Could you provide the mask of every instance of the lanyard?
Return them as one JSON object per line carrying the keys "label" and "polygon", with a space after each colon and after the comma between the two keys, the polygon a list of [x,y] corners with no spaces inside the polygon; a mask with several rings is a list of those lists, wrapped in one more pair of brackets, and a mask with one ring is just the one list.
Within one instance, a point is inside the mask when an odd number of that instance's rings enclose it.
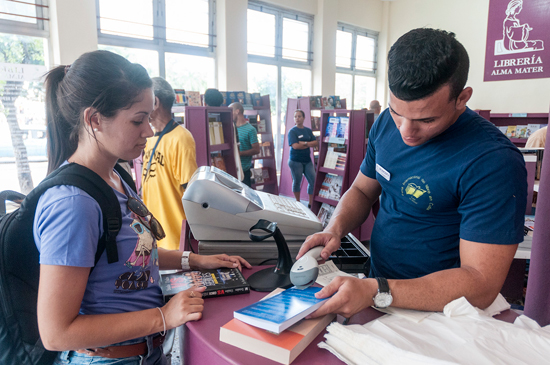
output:
{"label": "lanyard", "polygon": [[172,119],[171,119],[160,134],[159,137],[156,142],[151,153],[148,163],[147,163],[145,176],[143,180],[144,182],[148,179],[147,178],[150,168],[154,154],[159,143],[163,136],[171,131],[176,127],[177,127],[177,123]]}

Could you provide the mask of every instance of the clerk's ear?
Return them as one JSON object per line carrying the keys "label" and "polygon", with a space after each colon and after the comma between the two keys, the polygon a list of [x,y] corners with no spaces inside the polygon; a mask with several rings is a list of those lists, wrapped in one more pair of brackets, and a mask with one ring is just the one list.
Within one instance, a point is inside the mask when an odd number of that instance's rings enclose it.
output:
{"label": "clerk's ear", "polygon": [[159,107],[160,105],[160,101],[159,98],[155,96],[154,108],[155,112]]}
{"label": "clerk's ear", "polygon": [[459,110],[464,108],[471,97],[473,93],[473,89],[471,87],[467,87],[462,90],[462,91],[457,98],[456,103],[456,109],[460,109]]}

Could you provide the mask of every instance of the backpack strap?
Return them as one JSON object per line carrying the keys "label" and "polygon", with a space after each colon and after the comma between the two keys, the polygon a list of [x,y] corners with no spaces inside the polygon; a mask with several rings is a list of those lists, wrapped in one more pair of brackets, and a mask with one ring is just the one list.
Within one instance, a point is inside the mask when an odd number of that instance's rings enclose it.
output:
{"label": "backpack strap", "polygon": [[107,250],[107,255],[108,263],[113,263],[118,261],[118,252],[116,242],[117,235],[121,227],[122,221],[121,209],[116,196],[112,189],[101,177],[91,170],[81,165],[70,163],[59,168],[46,177],[36,188],[32,190],[22,204],[18,214],[21,215],[32,213],[34,215],[39,198],[45,191],[54,186],[63,185],[69,185],[77,187],[81,189],[91,196],[99,205],[102,211],[104,232],[99,241],[96,253],[94,267],[104,251]]}

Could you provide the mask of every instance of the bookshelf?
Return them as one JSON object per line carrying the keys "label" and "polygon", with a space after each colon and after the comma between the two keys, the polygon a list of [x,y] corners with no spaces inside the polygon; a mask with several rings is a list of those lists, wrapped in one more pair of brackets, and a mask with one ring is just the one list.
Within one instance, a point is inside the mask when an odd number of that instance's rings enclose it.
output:
{"label": "bookshelf", "polygon": [[[339,199],[332,199],[321,196],[320,193],[327,175],[330,174],[337,176],[341,176],[341,196],[348,190],[360,170],[360,167],[366,153],[366,136],[368,131],[374,122],[374,114],[365,110],[347,110],[338,109],[334,110],[323,110],[321,113],[321,135],[319,155],[314,192],[314,199],[312,211],[318,215],[323,203],[333,207],[338,204]],[[335,140],[326,138],[324,135],[331,117],[349,117],[347,138],[340,144],[334,143]],[[352,232],[357,237],[362,241],[369,240],[374,222],[373,214],[371,213],[366,221],[358,228]],[[344,164],[336,168],[326,167],[327,157],[330,158],[332,148],[334,153],[335,145],[339,152],[345,154]]]}
{"label": "bookshelf", "polygon": [[[480,115],[498,127],[511,126],[521,126],[525,127],[531,124],[545,125],[549,123],[549,113],[490,113],[490,110],[474,110]],[[528,138],[524,138],[510,137],[510,140],[518,147],[524,147]]]}
{"label": "bookshelf", "polygon": [[[232,110],[227,107],[184,106],[173,106],[172,112],[176,121],[181,122],[183,117],[183,124],[191,133],[195,139],[197,166],[212,166],[212,156],[220,156],[223,160],[227,172],[236,178],[236,167],[233,148],[234,148],[234,126],[232,118]],[[209,118],[215,119],[220,121],[223,137],[223,143],[215,144],[211,144]]]}
{"label": "bookshelf", "polygon": [[[316,107],[312,104],[309,97],[303,97],[299,98],[289,98],[287,102],[287,110],[285,124],[285,129],[282,153],[281,165],[280,172],[281,170],[279,189],[279,194],[289,197],[294,198],[292,190],[292,178],[288,162],[290,150],[288,143],[288,131],[295,125],[294,120],[294,114],[297,109],[303,110],[305,115],[304,126],[311,129],[316,136],[320,136],[320,128],[321,112],[326,109]],[[301,185],[300,199],[308,202],[307,185],[307,180],[303,177]],[[319,154],[319,148],[311,148],[311,158],[314,163],[314,166],[317,171],[317,162]],[[346,105],[346,99],[341,99],[341,106],[345,109]],[[335,109],[338,111],[343,109]]]}
{"label": "bookshelf", "polygon": [[269,95],[261,96],[262,102],[262,106],[253,106],[252,109],[248,108],[244,110],[244,115],[249,121],[258,131],[258,141],[260,144],[260,154],[253,156],[252,160],[254,169],[252,175],[253,181],[252,188],[276,195],[279,195],[274,149],[274,142],[272,128],[271,117],[270,100]]}

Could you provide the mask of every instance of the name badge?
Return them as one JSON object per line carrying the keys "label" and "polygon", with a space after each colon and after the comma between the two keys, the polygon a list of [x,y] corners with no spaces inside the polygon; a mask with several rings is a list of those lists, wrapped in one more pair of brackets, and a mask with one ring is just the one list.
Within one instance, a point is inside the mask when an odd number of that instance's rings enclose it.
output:
{"label": "name badge", "polygon": [[390,181],[391,174],[381,166],[378,164],[376,164],[376,172],[377,172],[382,176],[388,181]]}
{"label": "name badge", "polygon": [[305,136],[303,135],[299,135],[298,138],[303,138]]}

